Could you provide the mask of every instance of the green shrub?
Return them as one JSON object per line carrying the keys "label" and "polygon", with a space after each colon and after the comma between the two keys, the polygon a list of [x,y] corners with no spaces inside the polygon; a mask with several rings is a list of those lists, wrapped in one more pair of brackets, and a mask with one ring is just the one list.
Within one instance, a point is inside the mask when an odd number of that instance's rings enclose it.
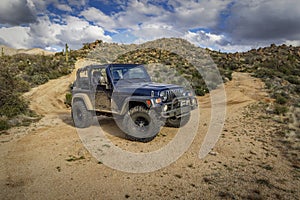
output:
{"label": "green shrub", "polygon": [[291,75],[287,77],[286,80],[293,84],[300,85],[300,80],[299,76],[298,76]]}
{"label": "green shrub", "polygon": [[4,119],[0,118],[0,131],[9,129],[10,127],[7,121],[7,119]]}
{"label": "green shrub", "polygon": [[38,85],[44,84],[44,83],[48,82],[49,78],[47,75],[41,74],[36,74],[38,75],[34,75],[32,78],[32,80],[33,84]]}
{"label": "green shrub", "polygon": [[8,94],[2,97],[0,101],[1,105],[2,105],[0,108],[0,116],[5,116],[9,118],[16,116],[20,114],[25,114],[27,111],[28,107],[28,103],[22,98],[17,94],[13,93],[14,94]]}
{"label": "green shrub", "polygon": [[207,92],[208,91],[206,87],[200,86],[195,86],[193,87],[196,95],[200,96],[204,96]]}
{"label": "green shrub", "polygon": [[30,89],[30,84],[28,82],[21,78],[17,78],[17,80],[15,90],[14,92],[18,92],[23,93],[28,92]]}
{"label": "green shrub", "polygon": [[288,100],[285,96],[285,95],[281,93],[278,93],[274,94],[274,96],[275,100],[276,98],[276,103],[281,104],[281,105],[286,104]]}
{"label": "green shrub", "polygon": [[65,102],[64,103],[69,106],[71,106],[72,100],[72,94],[70,93],[66,93],[65,98]]}
{"label": "green shrub", "polygon": [[288,109],[288,107],[281,105],[275,104],[274,111],[275,114],[279,115],[287,113]]}
{"label": "green shrub", "polygon": [[296,94],[300,94],[300,85],[297,85],[294,90]]}
{"label": "green shrub", "polygon": [[51,79],[55,79],[60,77],[61,75],[61,73],[56,70],[54,70],[50,72],[48,76],[50,80]]}
{"label": "green shrub", "polygon": [[220,71],[221,77],[222,75],[223,82],[225,82],[225,78],[229,79],[227,80],[232,80],[232,73],[233,71],[229,69],[221,69],[223,68],[219,69]]}
{"label": "green shrub", "polygon": [[[21,97],[22,93],[29,91],[30,87],[32,87],[46,83],[50,78],[52,79],[57,78],[63,75],[70,73],[74,67],[75,57],[70,56],[69,62],[67,63],[63,54],[56,54],[56,56],[34,55],[21,54],[17,54],[18,55],[0,57],[0,119],[0,130],[7,129],[14,124],[8,124],[8,121],[22,114],[29,116],[34,114],[28,109],[28,103]],[[25,121],[22,125],[31,123],[26,121]]]}

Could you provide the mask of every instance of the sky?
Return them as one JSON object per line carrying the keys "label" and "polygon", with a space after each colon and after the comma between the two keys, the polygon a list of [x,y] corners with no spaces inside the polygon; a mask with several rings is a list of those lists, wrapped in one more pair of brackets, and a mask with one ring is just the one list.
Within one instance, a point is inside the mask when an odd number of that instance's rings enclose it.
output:
{"label": "sky", "polygon": [[267,46],[273,43],[279,45],[284,43],[289,45],[300,46],[300,0],[170,0],[129,0],[123,1],[117,0],[1,0],[0,9],[0,44],[16,48],[40,48],[52,51],[61,51],[66,42],[71,49],[80,49],[84,43],[89,43],[98,39],[107,42],[115,42],[125,44],[135,43],[137,44],[160,38],[178,37],[185,39],[198,46],[226,52],[246,51],[251,49]]}

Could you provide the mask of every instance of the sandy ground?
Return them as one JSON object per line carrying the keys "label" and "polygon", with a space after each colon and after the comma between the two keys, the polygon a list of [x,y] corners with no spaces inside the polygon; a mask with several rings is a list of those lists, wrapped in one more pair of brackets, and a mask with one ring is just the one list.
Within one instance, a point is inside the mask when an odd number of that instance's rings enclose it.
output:
{"label": "sandy ground", "polygon": [[[262,109],[260,102],[268,101],[267,95],[264,91],[264,85],[260,80],[253,78],[248,74],[234,73],[232,81],[226,83],[227,107],[226,120],[221,136],[213,150],[203,160],[198,157],[200,147],[210,124],[211,110],[210,96],[199,97],[199,110],[201,116],[197,134],[190,147],[177,161],[166,167],[156,171],[147,173],[128,173],[112,169],[95,159],[83,145],[72,122],[69,109],[64,104],[65,93],[69,85],[75,79],[74,74],[53,80],[32,90],[24,96],[31,101],[31,108],[44,117],[38,122],[34,123],[28,127],[19,127],[11,129],[0,136],[0,199],[217,199],[300,199],[299,187],[300,179],[299,173],[294,170],[277,147],[279,143],[274,142],[279,127]],[[100,117],[99,122],[106,135],[114,144],[123,149],[134,152],[149,152],[161,148],[174,138],[177,130],[172,128],[163,128],[157,137],[149,143],[139,143],[126,140],[122,137],[122,133],[111,118]],[[81,60],[76,63],[77,68],[86,65],[89,61]],[[218,93],[218,89],[212,92]]]}

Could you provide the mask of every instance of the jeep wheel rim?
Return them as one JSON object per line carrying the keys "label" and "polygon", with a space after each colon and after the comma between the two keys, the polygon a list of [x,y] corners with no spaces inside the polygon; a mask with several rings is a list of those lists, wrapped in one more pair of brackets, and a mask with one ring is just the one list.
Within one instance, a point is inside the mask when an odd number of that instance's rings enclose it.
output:
{"label": "jeep wheel rim", "polygon": [[137,118],[134,122],[137,127],[141,129],[142,129],[146,128],[149,124],[149,121],[143,117],[137,117]]}
{"label": "jeep wheel rim", "polygon": [[150,117],[146,116],[148,117],[144,116],[138,116],[134,115],[133,117],[132,115],[132,120],[136,129],[139,131],[146,132],[148,130],[150,122],[150,119],[147,119]]}

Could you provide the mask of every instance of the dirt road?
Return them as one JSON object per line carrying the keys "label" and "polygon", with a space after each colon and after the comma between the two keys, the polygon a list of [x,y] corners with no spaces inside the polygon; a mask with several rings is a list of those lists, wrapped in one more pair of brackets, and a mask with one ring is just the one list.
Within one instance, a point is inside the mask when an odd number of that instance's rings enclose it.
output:
{"label": "dirt road", "polygon": [[[234,73],[232,81],[226,83],[227,105],[226,122],[222,134],[212,152],[203,159],[199,159],[198,154],[210,122],[211,112],[210,95],[199,98],[201,118],[197,134],[190,148],[174,163],[162,169],[149,173],[127,173],[109,168],[91,156],[82,143],[71,120],[70,111],[64,104],[65,93],[69,85],[74,80],[74,73],[56,80],[52,80],[45,84],[33,89],[24,96],[31,101],[31,109],[44,116],[40,121],[27,127],[20,127],[9,130],[6,135],[0,135],[0,191],[1,199],[165,199],[201,199],[214,198],[285,199],[300,199],[299,176],[281,154],[272,138],[276,137],[276,131],[278,127],[262,110],[260,103],[267,99],[263,84],[260,80],[253,78],[248,74]],[[140,143],[125,140],[122,136],[122,132],[118,129],[113,119],[100,117],[99,122],[107,137],[118,147],[134,152],[147,152],[155,150],[167,144],[176,135],[176,129],[164,128],[154,140],[148,143]],[[87,65],[88,61],[82,59],[76,63],[76,68]]]}

